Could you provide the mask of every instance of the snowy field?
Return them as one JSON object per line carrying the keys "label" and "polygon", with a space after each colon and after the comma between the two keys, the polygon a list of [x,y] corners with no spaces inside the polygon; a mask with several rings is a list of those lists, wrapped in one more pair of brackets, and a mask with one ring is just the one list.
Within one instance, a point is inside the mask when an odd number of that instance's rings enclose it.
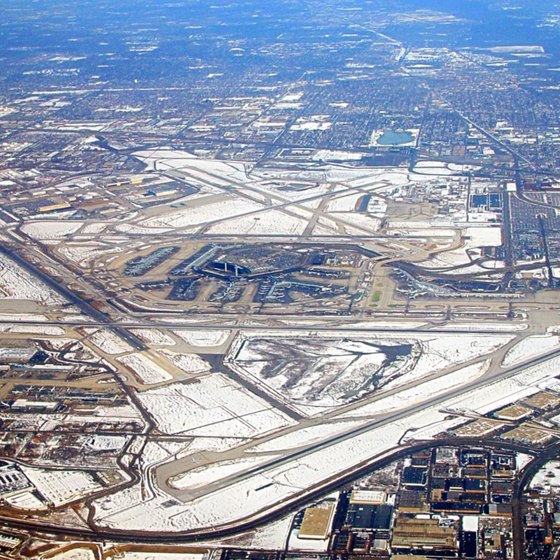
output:
{"label": "snowy field", "polygon": [[148,227],[167,227],[180,228],[209,223],[230,218],[257,211],[265,208],[260,204],[250,200],[232,196],[228,196],[225,200],[221,200],[212,202],[213,198],[204,205],[205,199],[197,201],[197,205],[184,208],[178,211],[147,219],[141,225]]}
{"label": "snowy field", "polygon": [[92,549],[84,548],[72,548],[72,549],[56,554],[53,556],[49,556],[49,560],[95,560],[96,556]]}
{"label": "snowy field", "polygon": [[154,419],[162,432],[169,434],[181,434],[218,437],[251,437],[289,425],[291,421],[281,413],[274,410],[265,402],[221,374],[212,374],[198,379],[194,382],[182,384],[177,383],[141,393],[139,397],[143,404]]}
{"label": "snowy field", "polygon": [[117,355],[132,351],[134,349],[129,345],[115,333],[108,329],[100,329],[86,328],[82,330],[89,336],[87,340],[99,349],[109,355]]}
{"label": "snowy field", "polygon": [[388,332],[366,335],[343,335],[338,338],[314,337],[296,338],[282,335],[266,337],[248,336],[238,339],[229,352],[236,357],[233,366],[235,370],[271,392],[281,399],[286,399],[303,412],[312,413],[315,406],[319,412],[321,407],[334,407],[357,399],[364,395],[380,389],[399,386],[452,366],[457,366],[471,359],[489,354],[511,340],[513,336],[499,334],[482,337],[475,334],[444,335],[440,334],[395,333]]}
{"label": "snowy field", "polygon": [[108,560],[182,560],[204,560],[208,556],[205,554],[189,553],[155,552],[147,552],[126,551],[119,553],[118,557],[108,558]]}
{"label": "snowy field", "polygon": [[429,426],[438,420],[442,420],[446,417],[435,409],[427,412],[415,414],[403,421],[369,431],[310,454],[298,460],[276,466],[234,483],[226,488],[206,494],[186,503],[176,502],[163,509],[161,504],[170,497],[161,496],[151,501],[144,501],[137,487],[106,497],[95,502],[97,522],[103,526],[130,529],[149,526],[152,531],[165,530],[190,530],[218,525],[250,516],[263,509],[288,499],[298,492],[306,490],[350,466],[383,454],[395,448],[403,435],[411,429]]}
{"label": "snowy field", "polygon": [[45,284],[30,274],[6,256],[0,254],[0,299],[5,299],[26,300],[40,303],[47,306],[58,305],[65,303],[64,299],[52,290]]}
{"label": "snowy field", "polygon": [[[242,162],[226,161],[204,158],[200,158],[195,155],[188,152],[163,148],[141,151],[134,153],[134,156],[142,160],[146,165],[151,166],[155,163],[160,170],[165,169],[175,169],[190,173],[197,173],[211,176],[215,181],[219,181],[214,176],[222,176],[229,179],[237,181],[247,181],[247,176],[245,170],[245,166]],[[230,184],[224,180],[223,184]]]}
{"label": "snowy field", "polygon": [[130,329],[132,333],[137,336],[144,342],[151,345],[158,346],[175,346],[176,342],[172,337],[166,334],[160,330],[154,329]]}
{"label": "snowy field", "polygon": [[173,334],[174,334],[189,345],[197,347],[215,347],[224,344],[230,335],[232,331],[222,330],[211,330],[207,331],[201,330],[173,330]]}
{"label": "snowy field", "polygon": [[483,371],[470,365],[468,371],[455,372],[457,379],[449,378],[448,382],[439,386],[443,399],[422,411],[335,443],[285,464],[279,464],[231,484],[227,487],[184,503],[176,502],[166,508],[159,507],[167,499],[163,494],[154,500],[148,501],[142,498],[139,488],[134,487],[108,497],[102,498],[96,502],[96,520],[103,526],[124,528],[141,528],[152,513],[150,526],[153,531],[164,530],[191,530],[218,525],[249,516],[290,498],[295,494],[310,488],[354,465],[380,457],[398,447],[403,437],[432,437],[465,421],[462,417],[449,417],[446,410],[456,408],[472,403],[472,409],[482,414],[538,390],[539,386],[552,382],[558,370],[560,358],[527,369],[513,377],[489,383],[460,397],[444,399],[444,395],[454,383],[476,378]]}
{"label": "snowy field", "polygon": [[147,385],[160,383],[172,380],[173,376],[168,372],[148,357],[142,354],[137,353],[118,358],[118,361],[126,366],[135,373],[142,383]]}
{"label": "snowy field", "polygon": [[[472,251],[482,247],[496,247],[502,244],[501,226],[493,226],[475,227],[471,227],[464,229],[462,237],[462,247],[439,253],[435,256],[426,261],[422,262],[421,265],[428,268],[441,268],[466,264],[470,263],[473,258],[477,258],[481,256],[480,251]],[[463,274],[464,270],[459,271]],[[478,270],[484,270],[482,267]]]}
{"label": "snowy field", "polygon": [[319,441],[333,437],[338,434],[345,432],[363,423],[363,421],[358,421],[344,420],[346,421],[321,424],[300,429],[275,438],[251,448],[251,452],[271,452],[306,446]]}
{"label": "snowy field", "polygon": [[115,257],[127,250],[131,249],[130,242],[120,246],[115,243],[66,243],[57,247],[57,252],[61,254],[64,258],[77,264],[83,268],[87,268],[93,265],[95,261],[101,258],[111,256]]}
{"label": "snowy field", "polygon": [[21,229],[27,235],[37,240],[60,240],[70,236],[81,228],[84,224],[84,222],[46,220],[44,221],[29,221],[24,224]]}
{"label": "snowy field", "polygon": [[537,490],[539,489],[556,494],[560,494],[560,461],[549,461],[540,469],[531,481],[530,488]]}
{"label": "snowy field", "polygon": [[335,198],[328,203],[327,210],[330,212],[353,212],[357,206],[360,200],[364,195],[360,193],[341,196],[343,197]]}
{"label": "snowy field", "polygon": [[193,469],[170,480],[170,485],[177,489],[193,489],[244,471],[272,460],[275,456],[263,456],[259,457],[249,457],[228,461],[224,461]]}
{"label": "snowy field", "polygon": [[186,373],[190,375],[211,371],[211,365],[196,354],[186,354],[178,353],[165,349],[159,351],[163,355],[177,367]]}
{"label": "snowy field", "polygon": [[508,351],[503,361],[503,366],[508,367],[529,360],[547,352],[555,350],[560,350],[560,343],[558,335],[550,334],[538,335],[530,336],[524,339]]}
{"label": "snowy field", "polygon": [[522,373],[510,378],[495,382],[490,389],[485,387],[470,392],[449,402],[449,408],[471,411],[482,415],[508,405],[522,398],[529,396],[557,383],[556,375],[560,372],[560,358],[553,358],[541,364],[524,369]]}
{"label": "snowy field", "polygon": [[48,470],[23,466],[22,469],[26,476],[45,499],[56,507],[70,502],[92,493],[102,488],[88,473],[81,471],[66,470],[62,471]]}
{"label": "snowy field", "polygon": [[371,403],[355,408],[340,417],[344,418],[379,417],[383,415],[426,400],[448,390],[450,387],[459,386],[476,380],[487,371],[489,365],[489,361],[481,361],[448,374],[444,374],[434,379],[425,382],[410,388],[404,388],[396,394],[384,397],[381,395],[378,399]]}
{"label": "snowy field", "polygon": [[271,234],[280,235],[284,234],[289,235],[302,234],[307,224],[307,221],[278,210],[269,210],[266,211],[221,221],[210,228],[208,232],[216,234]]}
{"label": "snowy field", "polygon": [[15,326],[5,325],[0,325],[0,332],[10,333],[27,334],[45,335],[56,336],[60,336],[65,334],[65,330],[63,328],[54,326],[14,325]]}

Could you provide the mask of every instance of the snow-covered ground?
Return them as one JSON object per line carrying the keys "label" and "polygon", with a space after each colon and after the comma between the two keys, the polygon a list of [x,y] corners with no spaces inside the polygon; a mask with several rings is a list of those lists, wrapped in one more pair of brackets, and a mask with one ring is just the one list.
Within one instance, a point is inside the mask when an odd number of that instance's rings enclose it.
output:
{"label": "snow-covered ground", "polygon": [[491,388],[485,387],[470,392],[449,402],[449,407],[461,410],[469,410],[482,415],[507,405],[538,392],[549,384],[558,381],[554,378],[560,371],[560,358],[553,358],[541,364],[524,369],[522,373],[515,376],[498,381],[492,384]]}
{"label": "snow-covered ground", "polygon": [[177,383],[141,393],[139,398],[156,422],[160,430],[169,434],[181,433],[200,436],[227,437],[251,437],[289,425],[291,421],[281,413],[274,410],[265,402],[221,374],[212,374],[198,378],[194,382],[182,384]]}
{"label": "snow-covered ground", "polygon": [[291,514],[277,521],[261,526],[257,528],[251,542],[250,546],[258,549],[273,550],[284,549],[289,532],[292,525],[295,514]]}
{"label": "snow-covered ground", "polygon": [[236,371],[262,386],[282,400],[287,399],[302,412],[311,412],[310,407],[333,407],[346,403],[375,390],[400,386],[445,369],[491,353],[511,340],[514,336],[507,334],[498,334],[481,337],[474,333],[453,335],[441,334],[398,333],[392,332],[349,336],[347,332],[334,339],[337,333],[321,336],[296,338],[272,331],[266,338],[255,335],[245,335],[232,346],[230,354],[236,356],[232,366]]}
{"label": "snow-covered ground", "polygon": [[268,211],[251,214],[221,221],[210,228],[208,232],[216,234],[275,234],[280,235],[284,234],[289,235],[302,234],[307,224],[307,221],[278,210],[268,210]]}
{"label": "snow-covered ground", "polygon": [[178,475],[169,481],[171,486],[178,489],[193,489],[241,472],[272,460],[275,456],[260,456],[258,457],[245,457],[240,459],[225,461],[204,466],[193,469],[183,474]]}
{"label": "snow-covered ground", "polygon": [[57,252],[70,261],[74,262],[83,268],[88,268],[98,259],[109,256],[116,256],[125,251],[131,249],[130,244],[124,246],[120,246],[115,243],[108,246],[104,243],[67,243],[57,247]]}
{"label": "snow-covered ground", "polygon": [[447,391],[449,387],[458,386],[474,381],[487,371],[489,365],[489,361],[481,361],[448,374],[442,375],[434,379],[410,388],[405,388],[401,391],[393,395],[382,397],[371,403],[356,408],[342,415],[343,418],[357,418],[365,416],[380,416],[423,401]]}
{"label": "snow-covered ground", "polygon": [[90,474],[83,471],[69,470],[60,471],[41,469],[25,466],[21,467],[27,477],[39,492],[45,499],[56,507],[70,502],[92,493],[102,488],[100,484],[96,482]]}
{"label": "snow-covered ground", "polygon": [[[207,223],[230,218],[263,209],[262,205],[250,200],[229,195],[225,200],[213,201],[213,197],[208,197],[212,199],[203,205],[204,200],[198,200],[196,205],[186,207],[180,210],[145,220],[141,225],[148,227],[168,227],[179,228],[197,225],[202,225]],[[252,215],[247,218],[252,221]]]}
{"label": "snow-covered ground", "polygon": [[342,422],[328,423],[308,427],[297,430],[285,435],[277,437],[252,448],[251,452],[267,452],[280,451],[302,446],[306,446],[318,441],[331,437],[349,430],[364,422],[362,421],[356,421],[346,420]]}
{"label": "snow-covered ground", "polygon": [[[114,494],[96,501],[96,521],[103,526],[124,528],[149,527],[154,531],[163,530],[189,530],[218,525],[250,516],[260,510],[290,498],[296,492],[308,489],[338,473],[346,467],[382,455],[396,446],[402,435],[410,429],[429,425],[438,419],[444,420],[443,414],[431,410],[426,413],[419,413],[411,416],[404,421],[378,428],[312,453],[298,460],[276,466],[233,483],[227,487],[204,495],[186,503],[177,502],[164,508],[160,505],[168,498],[162,497],[150,502],[143,501],[137,486],[127,490],[128,495]],[[152,522],[145,525],[149,518]]]}
{"label": "snow-covered ground", "polygon": [[552,492],[556,494],[560,494],[560,461],[549,461],[538,471],[531,481],[530,486],[533,489],[540,488],[547,492]]}
{"label": "snow-covered ground", "polygon": [[211,365],[199,356],[195,354],[187,354],[177,353],[163,348],[160,353],[170,360],[174,365],[186,373],[190,375],[211,371]]}
{"label": "snow-covered ground", "polygon": [[322,150],[317,150],[315,154],[312,157],[313,160],[318,161],[348,161],[353,160],[357,161],[361,159],[366,154],[358,152],[352,152],[337,150],[328,150],[324,149]]}
{"label": "snow-covered ground", "polygon": [[119,450],[123,449],[127,442],[129,438],[127,436],[107,435],[94,435],[86,441],[86,445],[92,449],[98,451],[112,451]]}
{"label": "snow-covered ground", "polygon": [[90,412],[81,411],[77,413],[39,414],[35,412],[25,413],[15,413],[5,412],[4,409],[0,409],[0,418],[4,420],[13,420],[12,426],[17,426],[21,429],[46,432],[57,430],[63,431],[70,424],[80,427],[89,424],[99,424],[99,423],[119,425],[124,421],[133,421],[142,426],[144,422],[139,411],[134,407],[130,405],[116,405],[111,407],[97,406]]}
{"label": "snow-covered ground", "polygon": [[373,232],[378,230],[381,223],[380,219],[376,217],[368,215],[355,213],[346,213],[344,214],[336,214],[338,220],[345,223],[358,228],[358,233],[362,230],[366,232]]}
{"label": "snow-covered ground", "polygon": [[55,336],[60,336],[65,334],[65,330],[63,328],[54,326],[26,325],[0,325],[0,332],[26,334],[46,335]]}
{"label": "snow-covered ground", "polygon": [[[175,169],[180,170],[186,173],[197,173],[210,177],[216,182],[220,181],[219,176],[236,181],[247,181],[247,176],[245,170],[245,166],[242,162],[224,161],[207,158],[200,158],[193,154],[187,152],[165,148],[160,148],[152,150],[137,151],[134,155],[150,166],[157,165],[158,170],[169,169]],[[226,181],[221,181],[225,184],[230,184]]]}
{"label": "snow-covered ground", "polygon": [[54,240],[63,239],[66,237],[79,230],[84,224],[83,222],[78,222],[65,220],[65,221],[46,220],[44,221],[29,221],[24,224],[21,229],[24,233],[33,238],[39,240]]}
{"label": "snow-covered ground", "polygon": [[0,299],[6,299],[27,300],[37,302],[47,306],[59,305],[65,302],[63,298],[38,279],[34,277],[6,256],[0,254]]}
{"label": "snow-covered ground", "polygon": [[130,352],[134,349],[110,329],[105,329],[85,328],[84,331],[88,336],[88,341],[107,354],[112,355],[118,355],[126,352]]}
{"label": "snow-covered ground", "polygon": [[554,334],[548,334],[544,335],[535,335],[525,338],[508,351],[503,361],[503,366],[507,367],[529,360],[547,352],[555,350],[560,350],[560,343],[559,336]]}
{"label": "snow-covered ground", "polygon": [[231,333],[231,331],[225,330],[207,330],[209,331],[201,330],[173,330],[174,334],[188,344],[197,347],[210,347],[219,346],[223,344]]}
{"label": "snow-covered ground", "polygon": [[171,552],[150,552],[128,551],[122,551],[118,557],[114,557],[114,560],[204,560],[208,557],[206,554]]}
{"label": "snow-covered ground", "polygon": [[95,560],[96,556],[92,549],[86,548],[72,548],[72,549],[56,554],[53,556],[49,556],[49,559],[54,560]]}
{"label": "snow-covered ground", "polygon": [[174,346],[176,343],[174,339],[160,330],[154,329],[131,329],[132,333],[137,336],[144,342],[151,345],[158,346]]}
{"label": "snow-covered ground", "polygon": [[362,193],[357,193],[335,198],[329,202],[327,208],[329,212],[353,212],[358,204],[359,200],[364,196]]}
{"label": "snow-covered ground", "polygon": [[[473,249],[481,247],[493,247],[500,246],[502,242],[501,227],[497,225],[492,226],[474,227],[465,228],[462,238],[462,247],[439,253],[435,256],[421,263],[421,266],[429,268],[441,268],[466,264],[470,263],[469,253],[473,254],[473,258],[480,257],[480,251],[472,253]],[[476,270],[484,271],[483,267]]]}
{"label": "snow-covered ground", "polygon": [[[219,525],[252,515],[261,510],[288,499],[296,493],[310,488],[354,465],[377,458],[398,447],[401,438],[419,434],[430,437],[465,421],[462,417],[449,417],[445,410],[464,406],[469,403],[473,410],[484,413],[538,390],[538,385],[553,379],[559,368],[560,359],[555,359],[525,370],[516,376],[489,383],[460,397],[451,397],[403,418],[358,434],[314,451],[293,461],[279,464],[241,479],[224,488],[183,503],[178,501],[166,508],[160,506],[167,499],[163,495],[155,501],[144,501],[137,487],[103,498],[96,502],[96,520],[103,526],[125,528],[143,527],[151,514],[151,530],[195,530],[199,528]],[[472,372],[456,372],[457,379],[450,379],[440,385],[440,391],[449,391],[453,383],[463,383],[476,377],[481,371],[473,368]]]}
{"label": "snow-covered ground", "polygon": [[133,371],[143,384],[150,385],[172,380],[173,376],[150,358],[142,354],[136,353],[117,358],[119,361]]}

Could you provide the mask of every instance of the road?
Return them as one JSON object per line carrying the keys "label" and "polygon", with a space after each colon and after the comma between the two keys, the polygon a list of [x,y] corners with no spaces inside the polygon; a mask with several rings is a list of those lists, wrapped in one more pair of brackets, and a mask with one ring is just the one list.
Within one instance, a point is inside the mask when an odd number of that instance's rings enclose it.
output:
{"label": "road", "polygon": [[48,533],[63,538],[75,538],[87,541],[100,541],[129,542],[133,539],[136,543],[187,543],[232,536],[280,518],[288,512],[295,511],[317,498],[342,487],[374,469],[381,468],[411,453],[432,448],[436,445],[443,446],[469,445],[484,446],[501,450],[509,450],[526,453],[531,451],[524,446],[509,442],[497,442],[491,440],[460,438],[446,438],[436,441],[423,441],[400,448],[378,460],[371,461],[350,472],[344,474],[335,480],[330,480],[304,494],[282,504],[278,508],[246,519],[242,519],[221,528],[212,528],[189,532],[159,532],[155,534],[148,531],[106,530],[66,527],[34,520],[22,519],[17,520],[0,514],[0,522],[6,526],[28,531]]}
{"label": "road", "polygon": [[524,530],[522,513],[523,495],[528,485],[539,470],[549,461],[557,458],[560,453],[560,443],[556,443],[543,452],[524,467],[519,476],[515,485],[512,500],[512,527],[514,546],[514,560],[523,560]]}

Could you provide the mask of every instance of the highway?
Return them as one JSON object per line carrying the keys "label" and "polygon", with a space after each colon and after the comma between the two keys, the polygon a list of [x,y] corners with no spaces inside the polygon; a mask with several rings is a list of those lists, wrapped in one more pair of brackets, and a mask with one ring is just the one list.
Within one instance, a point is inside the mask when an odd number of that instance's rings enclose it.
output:
{"label": "highway", "polygon": [[462,438],[445,438],[437,441],[422,441],[402,447],[379,459],[368,462],[347,473],[342,474],[335,479],[325,481],[320,485],[269,510],[224,526],[187,532],[156,532],[90,528],[64,527],[51,523],[26,519],[16,519],[0,514],[0,522],[6,526],[29,531],[44,533],[62,538],[76,538],[88,541],[98,541],[131,542],[131,538],[138,543],[190,543],[231,536],[235,535],[280,518],[287,513],[303,507],[313,500],[337,489],[365,475],[373,469],[381,468],[413,452],[420,451],[438,446],[468,445],[483,446],[500,450],[510,450],[530,454],[530,449],[522,445],[511,442],[497,442],[490,440]]}

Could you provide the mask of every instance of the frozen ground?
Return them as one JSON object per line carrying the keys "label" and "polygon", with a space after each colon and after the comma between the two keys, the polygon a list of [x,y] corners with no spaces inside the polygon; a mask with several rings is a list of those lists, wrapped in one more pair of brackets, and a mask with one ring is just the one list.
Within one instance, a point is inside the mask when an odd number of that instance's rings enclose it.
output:
{"label": "frozen ground", "polygon": [[[181,228],[196,225],[201,225],[211,222],[224,220],[262,209],[262,205],[247,199],[232,196],[228,196],[225,200],[213,201],[213,197],[208,197],[212,199],[205,204],[205,199],[198,200],[196,206],[189,206],[178,211],[147,219],[141,225],[148,227],[166,227]],[[252,219],[251,215],[248,219]]]}
{"label": "frozen ground", "polygon": [[328,338],[320,336],[297,339],[288,335],[271,335],[267,337],[249,336],[237,340],[229,353],[236,358],[232,365],[237,371],[272,392],[280,399],[286,399],[302,411],[311,412],[310,407],[334,407],[351,401],[379,389],[399,386],[452,366],[457,366],[476,357],[487,355],[511,340],[513,336],[499,334],[481,337],[473,333],[452,335],[439,334],[395,333],[388,332],[368,335],[342,335],[338,338]]}
{"label": "frozen ground", "polygon": [[182,340],[188,344],[197,347],[210,347],[219,346],[223,344],[231,333],[231,331],[223,330],[211,330],[207,331],[201,330],[174,330],[173,333]]}
{"label": "frozen ground", "polygon": [[241,472],[272,460],[275,456],[262,456],[260,457],[247,457],[229,461],[225,461],[208,465],[193,469],[170,480],[170,485],[175,488],[180,489],[191,489],[196,488]]}
{"label": "frozen ground", "polygon": [[102,488],[92,477],[90,474],[82,471],[68,470],[61,471],[57,470],[48,470],[29,467],[25,466],[21,468],[27,477],[37,489],[42,496],[56,507],[78,499]]}
{"label": "frozen ground", "polygon": [[0,255],[0,299],[6,299],[27,300],[37,302],[47,306],[58,305],[65,303],[65,300],[46,285],[38,279],[32,276],[25,270],[19,266],[13,261],[4,255]]}
{"label": "frozen ground", "polygon": [[503,361],[503,366],[507,367],[529,360],[547,352],[555,350],[560,350],[560,343],[558,335],[552,334],[536,335],[525,338],[508,351]]}
{"label": "frozen ground", "polygon": [[144,405],[156,422],[159,429],[165,433],[172,434],[180,433],[201,436],[226,437],[252,437],[290,424],[290,420],[281,413],[274,410],[265,402],[221,374],[211,374],[197,379],[193,382],[182,384],[177,383],[141,393],[139,397]]}
{"label": "frozen ground", "polygon": [[210,228],[208,232],[216,234],[280,234],[302,234],[307,224],[307,221],[278,210],[269,210],[266,211],[221,221]]}
{"label": "frozen ground", "polygon": [[83,331],[88,335],[88,341],[107,354],[112,355],[118,355],[126,352],[130,352],[134,349],[112,331],[107,329],[101,329],[87,328]]}
{"label": "frozen ground", "polygon": [[170,360],[174,365],[189,375],[211,371],[211,365],[196,354],[183,354],[170,351],[170,350],[163,349],[159,352]]}
{"label": "frozen ground", "polygon": [[174,339],[160,330],[154,329],[131,329],[131,332],[140,338],[140,339],[148,344],[156,346],[174,346],[176,343]]}
{"label": "frozen ground", "polygon": [[133,371],[143,384],[150,385],[172,380],[173,376],[147,356],[137,353],[118,358],[119,361]]}
{"label": "frozen ground", "polygon": [[68,236],[77,231],[84,225],[84,222],[46,220],[44,221],[29,221],[24,224],[21,229],[24,233],[37,240],[56,240],[63,239]]}

